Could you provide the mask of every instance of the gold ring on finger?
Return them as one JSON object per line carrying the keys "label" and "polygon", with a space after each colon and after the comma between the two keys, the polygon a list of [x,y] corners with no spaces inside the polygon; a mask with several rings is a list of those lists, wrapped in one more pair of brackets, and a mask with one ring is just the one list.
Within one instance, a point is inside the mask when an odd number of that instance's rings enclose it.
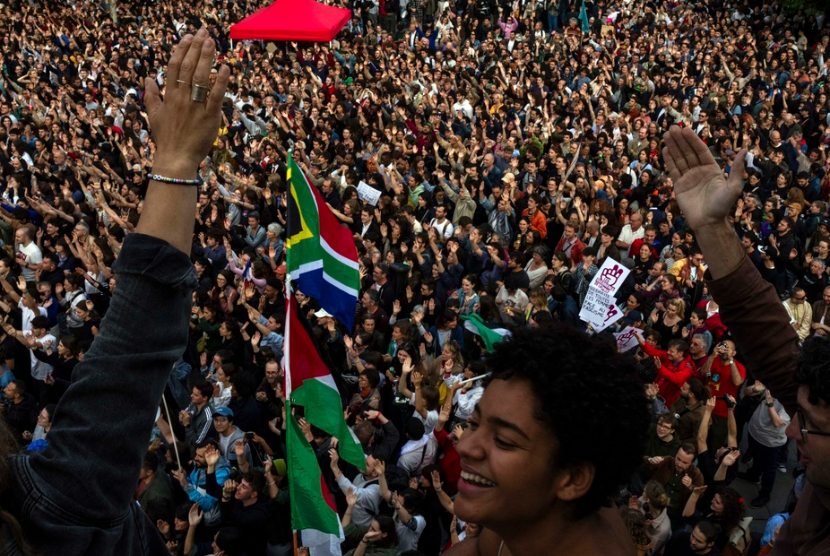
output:
{"label": "gold ring on finger", "polygon": [[205,103],[208,95],[209,87],[197,84],[193,84],[192,87],[191,97],[191,101],[199,103]]}

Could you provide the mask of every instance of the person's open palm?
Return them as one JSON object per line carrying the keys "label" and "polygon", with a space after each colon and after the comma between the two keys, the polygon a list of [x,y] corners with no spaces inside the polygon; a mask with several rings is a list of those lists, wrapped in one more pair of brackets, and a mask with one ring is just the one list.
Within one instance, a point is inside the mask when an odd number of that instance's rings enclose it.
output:
{"label": "person's open palm", "polygon": [[743,187],[742,180],[746,150],[742,149],[736,157],[731,167],[731,172],[728,180],[724,178],[722,170],[705,144],[695,134],[691,129],[674,126],[663,136],[666,143],[663,153],[667,168],[674,183],[676,199],[690,226],[696,230],[707,225],[724,223]]}
{"label": "person's open palm", "polygon": [[220,452],[214,446],[210,445],[205,449],[205,461],[207,465],[212,467],[216,466],[219,460],[220,456]]}
{"label": "person's open palm", "polygon": [[175,49],[169,61],[165,99],[162,103],[158,85],[152,77],[145,80],[145,99],[153,136],[160,153],[165,153],[165,161],[155,161],[154,170],[167,172],[174,171],[168,174],[176,178],[175,170],[181,167],[196,169],[209,152],[216,137],[221,120],[221,108],[231,72],[226,65],[221,66],[206,102],[191,102],[192,86],[210,87],[210,74],[215,54],[215,42],[209,38],[206,28],[194,35],[186,34]]}

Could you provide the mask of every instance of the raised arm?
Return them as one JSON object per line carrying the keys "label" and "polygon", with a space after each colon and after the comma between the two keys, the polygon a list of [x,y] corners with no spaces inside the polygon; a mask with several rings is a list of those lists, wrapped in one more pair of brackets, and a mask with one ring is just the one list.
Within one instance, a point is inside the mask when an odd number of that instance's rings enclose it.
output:
{"label": "raised arm", "polygon": [[795,410],[797,387],[792,378],[799,351],[797,335],[790,325],[789,318],[772,285],[765,281],[747,257],[727,217],[743,189],[742,180],[746,151],[742,150],[733,162],[728,180],[723,177],[723,172],[706,146],[689,128],[672,127],[664,136],[667,145],[663,150],[666,166],[674,182],[677,201],[705,256],[711,278],[707,286],[720,307],[720,315],[746,356],[749,370],[770,388],[774,397],[780,400],[790,414]]}
{"label": "raised arm", "polygon": [[[187,346],[192,288],[197,284],[189,256],[197,188],[154,181],[150,183],[137,234],[128,235],[115,269],[120,280],[99,335],[73,373],[73,382],[65,394],[49,435],[49,448],[28,458],[33,486],[61,506],[60,514],[73,516],[72,523],[77,536],[86,534],[83,527],[96,528],[96,535],[113,534],[98,530],[119,527],[127,511],[135,506],[131,499],[161,396],[173,365]],[[146,79],[146,103],[159,153],[152,173],[179,179],[195,179],[198,166],[210,150],[218,128],[221,104],[230,74],[226,66],[221,68],[211,95],[206,104],[190,101],[191,83],[208,83],[215,49],[205,30],[194,36],[186,35],[169,62],[169,80],[163,105],[155,81]]]}

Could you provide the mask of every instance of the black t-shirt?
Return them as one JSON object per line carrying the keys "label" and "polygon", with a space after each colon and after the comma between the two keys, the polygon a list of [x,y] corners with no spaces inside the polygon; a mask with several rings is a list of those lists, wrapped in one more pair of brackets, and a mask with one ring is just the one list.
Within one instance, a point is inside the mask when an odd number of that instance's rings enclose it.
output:
{"label": "black t-shirt", "polygon": [[5,364],[5,361],[14,359],[15,355],[16,347],[17,343],[16,339],[8,335],[5,335],[4,339],[0,341],[0,349],[2,349],[3,357],[3,361],[0,361],[0,364]]}

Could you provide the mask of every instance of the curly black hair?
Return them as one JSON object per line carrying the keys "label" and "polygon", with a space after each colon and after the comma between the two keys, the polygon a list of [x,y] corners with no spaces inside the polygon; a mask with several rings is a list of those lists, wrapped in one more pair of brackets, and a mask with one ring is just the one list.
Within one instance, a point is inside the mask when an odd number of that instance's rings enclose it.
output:
{"label": "curly black hair", "polygon": [[795,381],[800,385],[806,386],[808,390],[808,399],[811,404],[818,405],[821,401],[830,406],[830,366],[828,362],[830,358],[830,340],[819,337],[814,337],[804,342],[795,373]]}
{"label": "curly black hair", "polygon": [[721,498],[724,509],[720,517],[720,524],[723,532],[727,535],[737,526],[739,525],[745,514],[745,507],[741,495],[734,489],[727,487],[721,487],[716,491]]}
{"label": "curly black hair", "polygon": [[615,343],[591,336],[561,323],[552,323],[541,328],[517,330],[511,340],[497,345],[494,352],[486,358],[485,364],[493,379],[523,379],[529,382],[536,397],[534,416],[552,430],[559,444],[556,460],[551,464],[560,469],[587,463],[595,466],[595,476],[590,490],[576,503],[574,518],[583,517],[609,504],[618,493],[618,487],[628,481],[643,458],[650,418],[644,386],[637,373],[637,365],[632,357],[619,354]]}

